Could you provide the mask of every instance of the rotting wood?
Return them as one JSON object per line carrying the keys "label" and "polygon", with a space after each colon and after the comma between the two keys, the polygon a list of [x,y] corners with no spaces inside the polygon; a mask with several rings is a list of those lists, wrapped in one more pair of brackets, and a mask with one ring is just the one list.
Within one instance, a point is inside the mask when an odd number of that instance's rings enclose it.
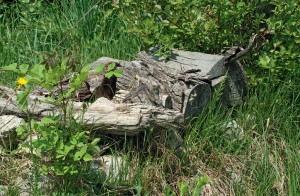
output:
{"label": "rotting wood", "polygon": [[[158,58],[152,54],[143,52],[138,54],[138,59],[130,62],[106,57],[103,57],[92,63],[88,78],[84,83],[82,88],[76,91],[73,97],[75,101],[81,102],[74,102],[73,113],[78,116],[82,111],[83,101],[92,101],[91,98],[95,100],[87,109],[83,117],[86,126],[94,128],[100,132],[112,134],[122,134],[133,135],[151,128],[159,128],[179,130],[186,124],[189,117],[197,117],[209,103],[216,89],[223,83],[225,84],[222,97],[225,104],[231,106],[239,103],[246,92],[246,78],[241,65],[238,61],[231,61],[233,53],[224,56],[218,55],[210,55],[201,53],[173,50],[174,54],[167,60]],[[31,116],[37,119],[52,113],[60,114],[60,109],[56,106],[44,102],[46,96],[51,96],[56,97],[60,89],[68,90],[70,82],[75,73],[72,73],[60,83],[50,92],[45,91],[44,89],[38,88],[29,96],[29,112]],[[1,114],[13,114],[17,116],[26,118],[27,114],[18,110],[15,90],[4,87],[0,87],[1,96],[0,99],[0,110]],[[98,74],[94,74],[97,67],[102,64],[108,65],[111,63],[116,63],[116,68],[120,69],[124,72],[121,78],[112,77],[109,79],[104,77],[104,73]]]}
{"label": "rotting wood", "polygon": [[[173,58],[166,62],[153,58],[153,56],[144,52],[138,53],[138,61],[127,62],[105,57],[99,59],[92,64],[93,69],[96,69],[98,65],[110,62],[119,63],[123,72],[123,76],[117,80],[117,89],[129,91],[124,97],[123,102],[128,103],[139,103],[172,109],[183,113],[186,118],[190,116],[198,116],[206,105],[207,106],[212,96],[212,87],[210,84],[210,80],[225,75],[226,71],[223,62],[223,56],[213,55],[209,55],[201,53],[190,53],[183,51],[176,50]],[[206,63],[205,59],[211,62]]]}
{"label": "rotting wood", "polygon": [[146,131],[150,128],[161,128],[175,130],[179,130],[183,128],[184,121],[184,117],[181,113],[176,111],[153,106],[149,105],[145,105],[136,103],[128,104],[117,104],[112,101],[105,98],[99,98],[91,105],[83,115],[83,119],[84,125],[88,127],[96,130],[101,133],[121,135],[125,135],[125,134],[129,136],[138,134],[138,133]]}
{"label": "rotting wood", "polygon": [[[78,102],[70,103],[73,109],[72,111],[74,116],[77,117],[78,121],[83,120],[84,126],[101,133],[123,135],[135,135],[148,129],[153,128],[160,128],[178,130],[182,129],[184,122],[184,117],[180,112],[176,111],[153,106],[135,103],[134,104],[116,103],[104,97],[98,99],[88,107],[86,112],[82,115],[83,102]],[[30,94],[29,99],[28,108],[29,116],[36,119],[41,119],[42,117],[54,114],[61,114],[60,108],[51,104],[44,103],[45,97]],[[1,97],[0,100],[0,107],[1,115],[7,115],[11,114],[23,118],[27,118],[27,112],[21,111],[18,108],[16,97],[16,93],[11,89],[0,86]]]}

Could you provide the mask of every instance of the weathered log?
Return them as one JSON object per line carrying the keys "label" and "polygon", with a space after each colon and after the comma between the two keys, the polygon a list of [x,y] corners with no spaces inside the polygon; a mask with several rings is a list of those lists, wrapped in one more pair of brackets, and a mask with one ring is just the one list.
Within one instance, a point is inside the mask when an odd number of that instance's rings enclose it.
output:
{"label": "weathered log", "polygon": [[123,103],[117,104],[112,101],[105,98],[98,98],[92,105],[88,107],[87,111],[84,113],[83,118],[84,125],[91,128],[103,133],[109,134],[124,135],[135,135],[141,132],[147,131],[150,128],[162,128],[167,129],[178,130],[183,127],[184,122],[184,118],[182,114],[173,110],[166,109],[149,105],[140,104],[136,103],[130,104],[125,104]]}
{"label": "weathered log", "polygon": [[142,52],[138,54],[139,61],[127,62],[105,57],[99,59],[92,63],[92,70],[94,70],[101,64],[105,64],[109,62],[114,62],[120,64],[123,71],[123,76],[117,80],[117,90],[126,90],[128,93],[124,97],[123,102],[130,103],[141,103],[161,107],[170,108],[174,110],[179,111],[184,114],[185,118],[197,116],[200,114],[204,107],[208,105],[212,95],[212,91],[211,80],[225,75],[226,69],[224,65],[223,56],[217,55],[209,55],[201,53],[180,51],[181,50],[173,50],[174,53],[169,60],[165,61],[162,59],[157,58],[153,55]]}
{"label": "weathered log", "polygon": [[[14,115],[23,118],[27,118],[28,116],[26,112],[19,110],[18,105],[17,99],[17,95],[19,92],[9,88],[2,86],[0,86],[0,115],[4,114],[7,115]],[[48,104],[42,101],[45,99],[43,96],[35,95],[30,95],[28,99],[28,111],[31,116],[35,118],[37,118],[42,115],[48,111],[53,111],[57,108],[54,105]]]}
{"label": "weathered log", "polygon": [[[178,130],[186,123],[183,121],[189,117],[197,117],[209,103],[213,94],[222,82],[225,84],[222,97],[224,103],[230,106],[239,103],[245,92],[246,86],[246,78],[240,63],[237,61],[232,61],[232,54],[222,56],[218,55],[211,55],[195,52],[190,52],[174,50],[174,54],[167,60],[161,59],[150,53],[142,52],[138,54],[138,60],[129,62],[105,57],[99,59],[91,64],[92,68],[89,74],[88,79],[84,82],[83,87],[76,92],[73,97],[75,101],[82,101],[89,100],[93,97],[96,101],[89,106],[83,117],[86,126],[92,127],[101,132],[115,134],[124,134],[133,135],[153,127]],[[46,96],[57,96],[59,90],[68,90],[74,73],[59,83],[50,93],[38,87],[29,97],[29,104],[28,111],[31,117],[38,118],[54,113],[57,114],[61,113],[60,109],[56,106],[44,102]],[[16,92],[5,87],[0,87],[0,114],[13,114],[17,116],[26,118],[27,114],[18,110],[16,96]],[[97,67],[103,64],[108,65],[111,63],[116,63],[116,68],[120,69],[124,72],[121,78],[112,77],[109,79],[104,77],[105,69],[103,74],[94,74]],[[82,111],[83,102],[75,102],[72,112],[78,116]]]}
{"label": "weathered log", "polygon": [[11,145],[15,145],[18,144],[17,134],[16,132],[16,128],[21,125],[21,118],[11,115],[3,115],[5,116],[0,116],[0,149],[1,147],[1,146],[8,149]]}
{"label": "weathered log", "polygon": [[[104,97],[108,99],[112,99],[116,92],[116,84],[117,78],[113,75],[112,77],[108,78],[103,75],[106,73],[107,66],[112,62],[107,62],[103,68],[103,72],[99,74],[95,74],[94,72],[89,72],[87,80],[83,82],[82,87],[76,90],[71,96],[76,102],[90,101],[92,99],[96,99],[100,97]],[[40,87],[36,87],[32,94],[43,96],[51,96],[57,99],[61,94],[61,92],[67,92],[70,88],[71,81],[78,73],[74,72],[65,77],[62,81],[59,82],[49,91]],[[120,66],[118,63],[112,71]]]}
{"label": "weathered log", "polygon": [[[101,97],[88,107],[86,112],[82,114],[83,102],[78,102],[70,103],[69,110],[72,104],[72,111],[76,118],[82,116],[82,119],[78,118],[78,121],[83,119],[84,125],[85,126],[102,133],[122,135],[134,135],[152,128],[160,128],[177,130],[181,129],[184,122],[184,117],[180,112],[153,106],[135,103],[136,104],[116,103],[104,97]],[[16,96],[18,92],[15,92],[9,88],[0,86],[0,92],[2,96],[0,98],[0,114],[5,115],[12,114],[26,119],[28,115],[33,118],[38,119],[53,114],[62,114],[61,107],[50,104],[44,103],[45,99],[44,97],[30,94],[28,100],[28,113],[24,111],[20,111],[18,108]]]}
{"label": "weathered log", "polygon": [[228,67],[228,71],[227,78],[226,78],[222,96],[222,101],[226,104],[224,105],[232,106],[241,104],[242,100],[242,98],[246,95],[247,91],[247,79],[246,75],[243,70],[243,68],[240,62],[238,61],[233,61],[225,65]]}

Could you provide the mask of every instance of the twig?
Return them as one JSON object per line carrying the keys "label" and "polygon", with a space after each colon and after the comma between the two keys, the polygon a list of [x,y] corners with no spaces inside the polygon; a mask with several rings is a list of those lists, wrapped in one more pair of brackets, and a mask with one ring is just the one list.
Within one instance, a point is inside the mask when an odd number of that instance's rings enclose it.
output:
{"label": "twig", "polygon": [[[225,57],[227,53],[230,56],[227,56],[225,60],[225,64],[227,64],[235,61],[239,59],[247,54],[252,50],[255,45],[257,40],[258,34],[255,34],[250,38],[249,43],[246,49],[243,50],[239,47],[232,48],[228,50],[225,53]],[[234,52],[232,55],[232,51],[234,50]]]}

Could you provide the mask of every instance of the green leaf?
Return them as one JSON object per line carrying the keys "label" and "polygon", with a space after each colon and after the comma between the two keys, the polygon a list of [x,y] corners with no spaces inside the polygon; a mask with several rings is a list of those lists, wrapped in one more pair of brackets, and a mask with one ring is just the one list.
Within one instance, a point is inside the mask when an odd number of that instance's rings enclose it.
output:
{"label": "green leaf", "polygon": [[162,24],[165,26],[169,25],[170,22],[168,20],[164,20],[163,19]]}
{"label": "green leaf", "polygon": [[19,66],[19,67],[21,74],[26,74],[28,70],[29,66],[28,64],[23,64]]}
{"label": "green leaf", "polygon": [[41,86],[43,88],[48,89],[46,90],[51,90],[53,88],[53,84],[49,82],[44,82],[46,83],[42,83]]}
{"label": "green leaf", "polygon": [[85,135],[85,131],[80,131],[82,132],[77,133],[75,136],[76,139],[79,140]]}
{"label": "green leaf", "polygon": [[55,131],[54,133],[50,134],[49,143],[51,143],[51,149],[53,145],[54,147],[57,143],[59,139],[59,137],[57,133]]}
{"label": "green leaf", "polygon": [[75,138],[71,138],[70,141],[71,144],[76,145],[77,144],[77,140]]}
{"label": "green leaf", "polygon": [[37,124],[36,123],[34,119],[31,119],[30,123],[30,127],[33,129],[35,129]]}
{"label": "green leaf", "polygon": [[67,71],[67,65],[69,61],[69,59],[68,58],[64,58],[61,63],[61,67],[60,67],[63,73]]}
{"label": "green leaf", "polygon": [[16,72],[17,70],[17,65],[18,64],[14,63],[12,64],[11,64],[7,66],[2,67],[1,69],[5,71],[12,71]]}
{"label": "green leaf", "polygon": [[78,142],[80,143],[76,144],[77,147],[81,147],[84,146],[83,142]]}
{"label": "green leaf", "polygon": [[100,150],[99,146],[95,145],[91,145],[90,143],[89,148],[88,146],[89,151],[94,152],[100,152]]}
{"label": "green leaf", "polygon": [[43,74],[45,70],[45,65],[41,65],[38,64],[34,65],[30,71],[32,77],[37,77],[39,80],[44,78],[44,75]]}
{"label": "green leaf", "polygon": [[114,74],[114,72],[109,72],[105,74],[106,79],[107,78],[111,78]]}
{"label": "green leaf", "polygon": [[206,31],[210,29],[210,23],[208,22],[207,21],[204,25],[204,27]]}
{"label": "green leaf", "polygon": [[71,175],[77,174],[78,173],[78,169],[75,169],[77,168],[73,165],[69,166],[65,166],[68,167],[68,170]]}
{"label": "green leaf", "polygon": [[42,170],[44,174],[47,174],[48,172],[48,168],[44,163],[42,166]]}
{"label": "green leaf", "polygon": [[94,160],[93,159],[93,157],[89,154],[88,153],[84,155],[83,160],[86,162]]}
{"label": "green leaf", "polygon": [[29,95],[29,91],[28,90],[20,92],[17,96],[18,105],[19,109],[23,111],[27,109],[28,107],[28,102],[27,100]]}
{"label": "green leaf", "polygon": [[108,65],[107,70],[107,72],[111,71],[115,68],[116,64],[114,63],[110,63],[112,64]]}
{"label": "green leaf", "polygon": [[64,154],[65,156],[68,155],[69,152],[75,148],[75,145],[74,145],[69,142],[70,143],[67,143],[64,147]]}
{"label": "green leaf", "polygon": [[158,5],[158,4],[154,6],[155,10],[156,13],[160,13],[162,9],[161,5]]}
{"label": "green leaf", "polygon": [[75,80],[71,82],[70,86],[75,89],[81,88],[82,86],[82,82],[79,77],[75,77],[77,78]]}
{"label": "green leaf", "polygon": [[81,72],[88,73],[90,71],[91,67],[91,65],[87,64],[89,65],[84,66],[81,70]]}
{"label": "green leaf", "polygon": [[24,132],[24,128],[22,127],[17,127],[16,130],[17,135],[19,136],[23,134]]}
{"label": "green leaf", "polygon": [[57,150],[57,152],[56,150],[57,154],[55,158],[58,159],[63,158],[61,157],[65,157],[64,152],[61,150]]}
{"label": "green leaf", "polygon": [[70,97],[70,96],[75,90],[76,89],[72,87],[72,88],[67,91],[65,95],[65,97]]}
{"label": "green leaf", "polygon": [[48,103],[52,103],[52,104],[56,103],[56,100],[52,97],[48,96],[47,98],[46,96],[45,102]]}
{"label": "green leaf", "polygon": [[102,64],[98,66],[95,71],[95,74],[98,74],[102,72],[105,65],[103,64]]}
{"label": "green leaf", "polygon": [[87,145],[84,145],[80,150],[75,153],[74,157],[74,161],[77,161],[81,160],[85,153],[86,153],[87,149]]}
{"label": "green leaf", "polygon": [[29,143],[23,142],[25,143],[21,143],[21,147],[28,148],[32,147],[31,146]]}
{"label": "green leaf", "polygon": [[175,25],[171,25],[170,28],[172,29],[176,29],[179,28]]}
{"label": "green leaf", "polygon": [[156,4],[154,7],[161,10],[161,5]]}
{"label": "green leaf", "polygon": [[100,140],[100,138],[95,138],[91,143],[92,145],[96,145]]}
{"label": "green leaf", "polygon": [[193,196],[196,196],[201,195],[201,191],[204,185],[208,184],[210,181],[211,180],[207,177],[203,176],[201,177],[199,177],[195,188],[194,191]]}
{"label": "green leaf", "polygon": [[118,69],[114,71],[113,74],[114,75],[118,78],[122,76],[123,71],[119,69]]}
{"label": "green leaf", "polygon": [[87,65],[83,67],[79,75],[80,80],[83,81],[87,79],[88,78],[88,74],[91,67],[90,65]]}
{"label": "green leaf", "polygon": [[56,123],[52,118],[48,117],[43,117],[41,120],[40,125],[44,126],[43,125],[55,124]]}
{"label": "green leaf", "polygon": [[43,153],[51,151],[53,147],[49,141],[45,138],[40,138],[37,140],[32,141],[35,143],[35,150],[39,152],[43,152]]}
{"label": "green leaf", "polygon": [[184,196],[187,191],[188,187],[188,182],[182,182],[184,183],[179,183],[178,185],[180,193],[180,196]]}
{"label": "green leaf", "polygon": [[268,55],[262,55],[264,56],[260,56],[259,59],[259,64],[261,67],[269,69],[270,67],[270,61],[271,61],[270,57],[266,56]]}
{"label": "green leaf", "polygon": [[64,96],[62,96],[58,97],[55,101],[54,104],[59,104],[64,100]]}
{"label": "green leaf", "polygon": [[65,145],[64,146],[64,142],[63,141],[59,141],[59,144],[57,145],[57,149],[63,150]]}

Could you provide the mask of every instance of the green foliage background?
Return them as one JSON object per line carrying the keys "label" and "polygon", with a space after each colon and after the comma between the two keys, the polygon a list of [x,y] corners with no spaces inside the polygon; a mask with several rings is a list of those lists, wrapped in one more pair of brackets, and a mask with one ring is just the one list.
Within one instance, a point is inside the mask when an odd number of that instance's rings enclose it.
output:
{"label": "green foliage background", "polygon": [[277,84],[283,81],[291,79],[288,77],[300,71],[298,67],[300,54],[299,49],[299,33],[300,25],[297,21],[300,16],[300,3],[296,0],[292,0],[287,2],[283,1],[249,0],[251,1],[217,0],[204,0],[200,1],[194,0],[175,0],[153,1],[148,0],[142,1],[124,0],[115,5],[115,9],[119,11],[120,17],[126,20],[128,24],[128,31],[136,34],[141,37],[148,46],[159,46],[159,53],[168,56],[168,49],[174,48],[218,54],[230,47],[237,46],[247,47],[249,38],[254,34],[260,35],[265,31],[269,31],[268,35],[260,38],[256,49],[248,59],[252,62],[252,84],[273,82]]}

